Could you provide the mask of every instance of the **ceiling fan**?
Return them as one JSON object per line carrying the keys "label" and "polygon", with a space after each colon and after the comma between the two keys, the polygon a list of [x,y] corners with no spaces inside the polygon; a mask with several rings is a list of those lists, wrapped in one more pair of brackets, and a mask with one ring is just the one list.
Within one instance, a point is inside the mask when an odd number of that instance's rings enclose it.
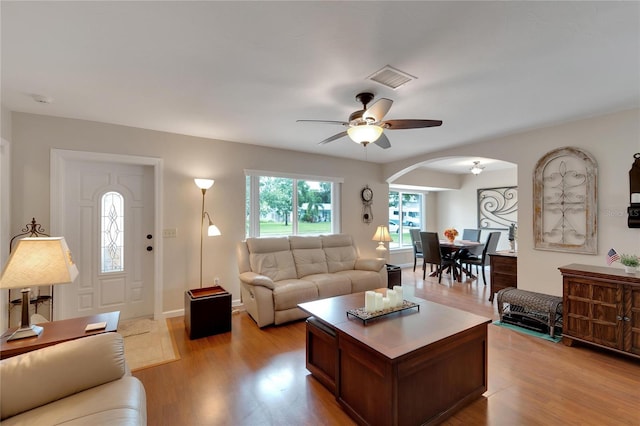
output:
{"label": "ceiling fan", "polygon": [[349,121],[311,120],[297,120],[297,122],[307,122],[327,124],[338,124],[349,128],[318,143],[325,144],[339,139],[345,136],[349,136],[354,142],[367,146],[370,143],[374,143],[384,149],[390,148],[391,145],[383,130],[409,129],[431,127],[436,127],[442,125],[442,120],[414,119],[408,119],[382,120],[393,104],[392,100],[384,98],[380,98],[369,107],[366,106],[373,100],[374,96],[372,93],[364,92],[356,95],[356,100],[363,104],[363,109],[353,112],[349,117]]}

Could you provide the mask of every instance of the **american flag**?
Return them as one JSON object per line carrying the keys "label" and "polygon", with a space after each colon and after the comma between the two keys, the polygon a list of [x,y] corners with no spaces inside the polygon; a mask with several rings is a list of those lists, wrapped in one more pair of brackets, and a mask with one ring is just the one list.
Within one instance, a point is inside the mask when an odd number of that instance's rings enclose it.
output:
{"label": "american flag", "polygon": [[620,256],[618,254],[612,247],[608,252],[607,255],[607,264],[610,265],[614,262],[620,260]]}

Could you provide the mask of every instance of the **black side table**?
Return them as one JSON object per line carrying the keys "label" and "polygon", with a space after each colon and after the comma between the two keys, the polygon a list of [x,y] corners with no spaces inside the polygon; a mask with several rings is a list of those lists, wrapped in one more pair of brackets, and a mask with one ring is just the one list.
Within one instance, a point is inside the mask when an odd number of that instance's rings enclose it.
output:
{"label": "black side table", "polygon": [[387,270],[388,278],[388,288],[392,289],[394,285],[401,285],[401,267],[399,266],[387,264],[386,266]]}
{"label": "black side table", "polygon": [[185,291],[185,325],[187,333],[190,339],[195,339],[231,331],[231,295],[223,288],[218,286],[204,288]]}

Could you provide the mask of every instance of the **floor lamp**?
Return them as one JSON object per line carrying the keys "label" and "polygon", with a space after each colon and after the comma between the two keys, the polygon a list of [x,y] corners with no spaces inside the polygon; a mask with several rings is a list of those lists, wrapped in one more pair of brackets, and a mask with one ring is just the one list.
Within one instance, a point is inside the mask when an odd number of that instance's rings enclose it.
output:
{"label": "floor lamp", "polygon": [[208,225],[207,236],[217,236],[221,235],[220,230],[213,223],[209,214],[205,210],[205,196],[207,189],[213,186],[215,180],[209,179],[202,179],[196,178],[194,180],[196,185],[201,189],[202,195],[202,204],[200,220],[201,227],[200,228],[200,279],[199,283],[201,289],[203,282],[203,248],[204,226],[205,216],[208,220]]}
{"label": "floor lamp", "polygon": [[71,253],[63,237],[51,237],[47,238],[26,238],[19,240],[15,250],[11,254],[0,279],[0,289],[13,289],[20,288],[22,293],[22,307],[21,326],[7,340],[12,340],[37,336],[42,333],[43,328],[35,325],[31,325],[29,311],[30,300],[29,295],[31,286],[65,284],[73,282],[78,274],[78,269],[73,261]]}

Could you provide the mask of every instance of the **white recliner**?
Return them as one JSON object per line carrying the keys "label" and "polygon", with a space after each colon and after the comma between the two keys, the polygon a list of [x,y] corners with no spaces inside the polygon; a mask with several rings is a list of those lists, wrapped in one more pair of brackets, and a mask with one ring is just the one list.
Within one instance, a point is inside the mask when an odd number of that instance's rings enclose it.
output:
{"label": "white recliner", "polygon": [[131,375],[124,358],[124,344],[122,336],[116,333],[104,333],[74,340],[47,347],[0,361],[0,410],[2,426],[26,425],[33,426],[45,426],[65,424],[74,425],[124,425],[139,426],[146,425],[147,419],[145,390],[141,382]]}

